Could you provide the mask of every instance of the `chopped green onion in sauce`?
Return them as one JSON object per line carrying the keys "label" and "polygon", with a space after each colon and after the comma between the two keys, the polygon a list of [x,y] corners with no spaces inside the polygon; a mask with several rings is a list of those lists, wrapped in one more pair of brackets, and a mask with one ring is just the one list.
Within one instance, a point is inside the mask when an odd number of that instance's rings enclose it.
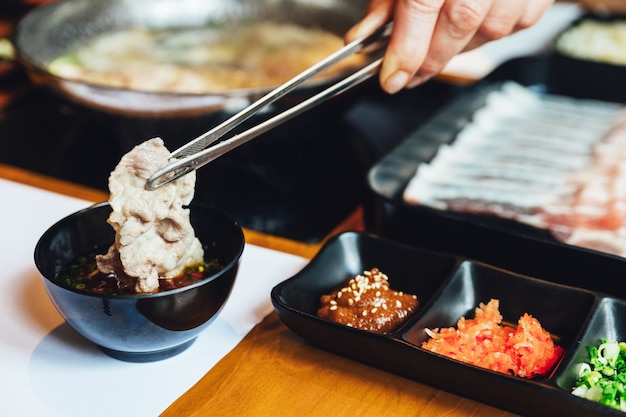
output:
{"label": "chopped green onion in sauce", "polygon": [[[119,279],[112,274],[104,274],[98,270],[95,257],[98,251],[93,252],[76,258],[63,268],[58,276],[60,281],[66,285],[77,290],[99,294],[112,295],[137,295],[133,281]],[[182,273],[175,277],[167,279],[160,279],[158,292],[170,290],[190,285],[209,277],[223,268],[218,259],[212,258],[201,264],[188,266]]]}

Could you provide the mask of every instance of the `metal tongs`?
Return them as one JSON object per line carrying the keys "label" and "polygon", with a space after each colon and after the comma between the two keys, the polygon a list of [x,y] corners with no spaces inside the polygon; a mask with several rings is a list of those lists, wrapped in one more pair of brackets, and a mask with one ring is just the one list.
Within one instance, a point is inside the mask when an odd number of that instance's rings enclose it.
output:
{"label": "metal tongs", "polygon": [[380,56],[364,67],[313,96],[273,117],[225,140],[219,141],[222,137],[263,108],[283,97],[297,87],[328,68],[351,55],[365,50],[379,48],[389,41],[393,22],[389,22],[370,35],[350,43],[275,89],[214,128],[172,152],[165,167],[157,171],[147,180],[146,188],[152,190],[169,183],[203,166],[243,144],[311,108],[353,87],[370,78],[378,72],[382,61]]}

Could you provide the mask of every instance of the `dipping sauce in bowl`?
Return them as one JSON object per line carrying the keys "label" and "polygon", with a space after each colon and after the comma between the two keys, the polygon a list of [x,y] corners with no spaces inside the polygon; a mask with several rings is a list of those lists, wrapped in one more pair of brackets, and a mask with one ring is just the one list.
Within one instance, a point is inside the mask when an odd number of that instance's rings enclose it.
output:
{"label": "dipping sauce in bowl", "polygon": [[204,205],[196,205],[191,207],[191,221],[205,251],[206,259],[217,258],[223,267],[199,281],[179,288],[147,294],[99,294],[74,288],[66,283],[63,272],[76,258],[93,252],[95,248],[105,248],[114,241],[114,231],[106,222],[111,210],[110,204],[102,203],[77,212],[61,220],[47,230],[36,245],[34,257],[45,288],[58,311],[68,324],[83,336],[100,347],[105,353],[117,359],[132,362],[146,362],[165,359],[178,354],[191,346],[199,334],[211,324],[229,297],[237,273],[239,261],[245,242],[241,227],[226,214]]}
{"label": "dipping sauce in bowl", "polygon": [[[98,294],[113,295],[136,295],[137,293],[132,281],[128,282],[121,281],[113,274],[106,274],[98,270],[96,260],[97,254],[107,251],[105,247],[78,257],[65,266],[59,275],[60,280],[74,289]],[[213,258],[202,263],[186,267],[182,273],[175,277],[168,279],[160,279],[157,292],[166,291],[197,283],[223,269],[219,259]]]}
{"label": "dipping sauce in bowl", "polygon": [[68,324],[111,356],[128,361],[151,361],[172,356],[187,348],[201,331],[213,320],[226,301],[232,288],[245,241],[241,227],[228,216],[208,206],[192,204],[196,173],[190,173],[155,190],[146,190],[146,180],[167,161],[170,154],[160,138],[153,138],[136,146],[122,158],[109,177],[110,202],[87,208],[62,219],[44,233],[35,248],[35,262],[51,299]]}

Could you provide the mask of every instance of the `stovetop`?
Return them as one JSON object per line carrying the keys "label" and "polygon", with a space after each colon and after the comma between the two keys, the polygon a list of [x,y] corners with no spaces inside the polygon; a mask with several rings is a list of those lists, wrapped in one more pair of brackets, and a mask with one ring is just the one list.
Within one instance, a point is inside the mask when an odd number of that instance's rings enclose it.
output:
{"label": "stovetop", "polygon": [[[317,243],[326,236],[361,203],[365,192],[367,170],[383,155],[441,106],[458,93],[461,87],[434,81],[417,88],[392,96],[384,94],[373,80],[355,91],[347,93],[310,111],[259,137],[213,162],[198,171],[195,200],[210,203],[227,212],[246,228],[307,243]],[[0,112],[0,162],[106,191],[108,175],[123,154],[139,143],[156,136],[162,137],[170,151],[196,137],[229,116],[225,114],[179,118],[130,117],[101,113],[72,103],[46,88],[29,86],[28,93]],[[0,86],[14,88],[21,83],[29,83],[25,75],[17,73],[0,80]]]}

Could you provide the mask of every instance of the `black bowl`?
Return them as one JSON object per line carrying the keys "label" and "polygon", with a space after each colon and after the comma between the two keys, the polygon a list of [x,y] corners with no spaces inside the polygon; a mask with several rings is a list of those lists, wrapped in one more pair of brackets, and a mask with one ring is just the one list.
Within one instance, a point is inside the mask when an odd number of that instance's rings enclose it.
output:
{"label": "black bowl", "polygon": [[129,362],[147,362],[165,359],[178,354],[193,344],[196,338],[214,319],[225,303],[232,289],[245,242],[241,227],[226,214],[205,205],[192,204],[190,212],[192,225],[205,250],[205,257],[216,257],[224,268],[213,275],[195,284],[172,290],[152,294],[138,295],[103,295],[84,292],[72,288],[57,279],[61,269],[78,256],[100,248],[106,249],[114,241],[114,232],[106,220],[112,210],[108,203],[101,203],[77,212],[57,222],[42,235],[35,248],[35,263],[41,274],[44,285],[52,301],[66,322],[79,333],[97,345],[109,356]]}

